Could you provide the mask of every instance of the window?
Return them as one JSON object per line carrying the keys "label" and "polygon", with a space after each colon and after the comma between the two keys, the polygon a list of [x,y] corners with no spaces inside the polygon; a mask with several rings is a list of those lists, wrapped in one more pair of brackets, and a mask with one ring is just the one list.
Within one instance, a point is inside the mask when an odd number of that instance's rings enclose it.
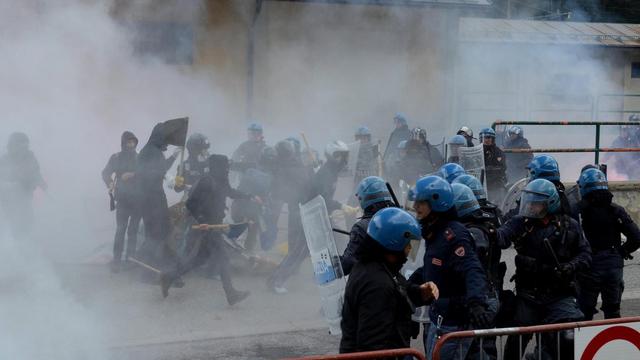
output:
{"label": "window", "polygon": [[632,62],[631,67],[631,78],[640,78],[640,62]]}

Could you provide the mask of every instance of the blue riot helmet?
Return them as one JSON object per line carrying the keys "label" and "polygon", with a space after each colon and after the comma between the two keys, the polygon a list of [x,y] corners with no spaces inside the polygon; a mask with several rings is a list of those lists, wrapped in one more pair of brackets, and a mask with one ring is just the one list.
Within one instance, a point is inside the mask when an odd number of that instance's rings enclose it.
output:
{"label": "blue riot helmet", "polygon": [[466,216],[475,211],[480,209],[480,206],[472,190],[468,187],[460,183],[455,183],[451,185],[453,190],[454,198],[454,204],[458,217],[462,217]]}
{"label": "blue riot helmet", "polygon": [[558,164],[555,158],[551,156],[543,154],[535,156],[532,160],[527,166],[528,172],[528,182],[537,179],[545,179],[554,182],[560,181],[560,173]]}
{"label": "blue riot helmet", "polygon": [[393,201],[385,182],[382,178],[375,176],[371,176],[363,179],[358,186],[356,196],[359,200],[360,206],[363,210],[374,204],[386,201],[390,202]]}
{"label": "blue riot helmet", "polygon": [[449,139],[448,144],[449,145],[457,145],[466,146],[467,143],[465,138],[461,135],[455,135]]}
{"label": "blue riot helmet", "polygon": [[478,201],[487,200],[487,196],[484,187],[480,181],[475,177],[468,174],[464,174],[459,176],[453,180],[452,185],[457,183],[465,185],[469,187],[473,192],[475,196]]}
{"label": "blue riot helmet", "polygon": [[467,146],[467,142],[464,136],[462,135],[456,135],[449,139],[449,140],[447,144],[448,150],[448,157],[451,158],[451,157],[458,158],[460,157],[460,148],[466,147]]}
{"label": "blue riot helmet", "polygon": [[529,218],[534,218],[538,219],[543,218],[548,214],[555,214],[560,208],[560,198],[557,190],[554,184],[545,179],[536,179],[527,184],[521,195],[520,202],[519,215]]}
{"label": "blue riot helmet", "polygon": [[371,132],[369,128],[366,126],[361,126],[356,130],[355,135],[356,137],[361,136],[371,136]]}
{"label": "blue riot helmet", "polygon": [[524,136],[524,133],[523,128],[517,125],[514,125],[510,127],[507,132],[509,136]]}
{"label": "blue riot helmet", "polygon": [[491,128],[484,128],[480,130],[479,135],[481,141],[482,141],[486,138],[490,138],[495,140],[496,136],[496,131]]}
{"label": "blue riot helmet", "polygon": [[450,184],[447,181],[440,177],[431,175],[432,176],[425,176],[417,181],[415,187],[409,191],[409,200],[417,202],[423,201],[428,203],[432,211],[437,212],[445,212],[449,210],[453,207],[453,191]]}
{"label": "blue riot helmet", "polygon": [[250,124],[249,124],[247,128],[248,131],[251,131],[262,134],[263,132],[263,126],[259,123],[255,122]]}
{"label": "blue riot helmet", "polygon": [[407,212],[401,209],[392,207],[379,210],[372,218],[367,229],[367,234],[376,242],[386,249],[395,252],[400,252],[404,250],[411,240],[419,240],[421,236],[420,226],[415,218]]}
{"label": "blue riot helmet", "polygon": [[578,183],[581,197],[583,197],[588,194],[596,190],[608,190],[608,182],[606,176],[603,172],[598,169],[593,168],[589,168],[582,172],[577,183]]}
{"label": "blue riot helmet", "polygon": [[450,183],[457,177],[461,175],[466,174],[466,171],[459,164],[453,163],[447,163],[440,167],[439,171],[442,177]]}
{"label": "blue riot helmet", "polygon": [[403,113],[399,112],[397,113],[396,113],[393,119],[396,126],[407,126],[407,119],[405,115]]}

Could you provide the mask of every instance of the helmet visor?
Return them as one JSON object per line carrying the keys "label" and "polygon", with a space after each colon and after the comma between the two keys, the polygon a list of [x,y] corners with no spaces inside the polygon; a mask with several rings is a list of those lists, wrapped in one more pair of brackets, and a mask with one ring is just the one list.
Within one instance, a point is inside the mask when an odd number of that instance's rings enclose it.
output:
{"label": "helmet visor", "polygon": [[523,191],[521,195],[519,213],[519,215],[529,218],[543,218],[547,215],[548,211],[548,202],[549,198],[548,195],[530,192]]}

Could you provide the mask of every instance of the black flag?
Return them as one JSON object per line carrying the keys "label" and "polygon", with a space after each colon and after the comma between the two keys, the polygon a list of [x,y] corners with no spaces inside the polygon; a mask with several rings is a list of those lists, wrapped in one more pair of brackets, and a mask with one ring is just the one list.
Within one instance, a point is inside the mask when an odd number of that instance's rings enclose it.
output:
{"label": "black flag", "polygon": [[165,121],[162,125],[165,136],[165,143],[168,145],[172,145],[181,147],[185,147],[186,141],[188,128],[188,124],[189,118],[187,117]]}

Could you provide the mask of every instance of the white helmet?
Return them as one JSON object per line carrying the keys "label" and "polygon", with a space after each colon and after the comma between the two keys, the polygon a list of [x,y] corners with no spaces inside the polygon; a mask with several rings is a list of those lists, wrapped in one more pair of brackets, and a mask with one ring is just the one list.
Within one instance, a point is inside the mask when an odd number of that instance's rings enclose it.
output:
{"label": "white helmet", "polygon": [[338,140],[330,142],[326,145],[325,150],[325,155],[327,159],[335,159],[339,156],[338,155],[342,153],[343,154],[348,155],[349,151],[349,149],[347,145],[343,142]]}
{"label": "white helmet", "polygon": [[473,137],[473,130],[470,128],[466,126],[463,126],[458,130],[457,135],[462,135],[468,137]]}

